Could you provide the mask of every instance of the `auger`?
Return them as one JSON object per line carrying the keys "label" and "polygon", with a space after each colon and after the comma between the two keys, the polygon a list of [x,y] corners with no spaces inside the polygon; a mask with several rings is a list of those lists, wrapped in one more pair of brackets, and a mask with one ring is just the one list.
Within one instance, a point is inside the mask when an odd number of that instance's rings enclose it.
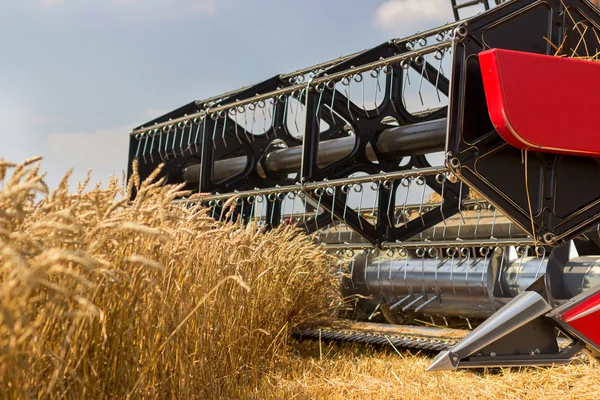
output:
{"label": "auger", "polygon": [[[381,343],[392,342],[399,346],[441,350],[429,370],[497,366],[565,364],[583,349],[600,356],[600,187],[596,182],[600,173],[600,64],[594,61],[600,50],[600,10],[588,0],[551,0],[471,1],[461,4],[451,1],[457,21],[291,73],[280,74],[254,85],[200,101],[194,101],[132,130],[130,138],[129,165],[136,159],[142,179],[164,162],[161,176],[201,196],[176,200],[183,203],[202,202],[215,218],[241,224],[255,223],[265,230],[291,223],[305,230],[332,255],[332,267],[340,272],[341,292],[357,298],[354,309],[335,325],[306,327],[298,336]],[[470,328],[469,332],[413,326],[425,318],[436,325],[461,320]],[[483,3],[483,13],[461,20],[458,12]]]}

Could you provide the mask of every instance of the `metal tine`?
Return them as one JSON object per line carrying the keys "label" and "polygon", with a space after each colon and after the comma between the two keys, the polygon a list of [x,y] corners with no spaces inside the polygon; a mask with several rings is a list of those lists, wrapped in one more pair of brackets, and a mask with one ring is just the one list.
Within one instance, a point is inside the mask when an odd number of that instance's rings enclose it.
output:
{"label": "metal tine", "polygon": [[237,111],[235,108],[231,108],[233,109],[228,110],[228,115],[232,120],[233,125],[234,123],[234,133],[237,139],[240,144],[244,144],[243,143],[239,136],[238,131],[238,126],[239,124],[237,120]]}
{"label": "metal tine", "polygon": [[[335,225],[335,221],[334,216],[333,207],[331,207],[330,217],[331,221],[324,233],[324,235],[328,235],[331,230],[332,225]],[[334,186],[328,186],[325,190],[325,194],[326,194],[332,197],[332,204],[333,204],[335,197],[336,191],[336,187]]]}
{"label": "metal tine", "polygon": [[249,215],[249,222],[250,222],[254,219],[255,211],[256,196],[251,195],[250,197],[249,195],[247,200],[251,207]]}
{"label": "metal tine", "polygon": [[[272,225],[274,216],[275,206],[271,207],[271,212],[269,216],[269,225]],[[267,197],[268,202],[270,203],[274,203],[275,200],[274,197],[277,197],[272,193],[267,196]],[[268,203],[265,206],[268,212]],[[266,219],[265,217],[265,221],[266,223]]]}
{"label": "metal tine", "polygon": [[378,66],[377,68],[373,69],[370,74],[372,78],[376,78],[376,86],[374,96],[374,107],[378,116],[380,115],[379,107],[378,106],[377,102],[378,96],[376,95],[381,92],[381,88],[380,79],[381,70]]}
{"label": "metal tine", "polygon": [[[393,289],[394,290],[392,278],[392,269],[390,265],[388,263],[388,279],[390,287],[392,290],[393,293]],[[392,248],[386,250],[386,254],[389,259],[393,259],[394,257],[395,252],[394,249],[390,249]]]}
{"label": "metal tine", "polygon": [[202,131],[203,136],[204,136],[206,128],[206,119],[203,115],[200,119],[197,130],[196,131],[196,135],[194,140],[194,144],[196,152],[197,154],[199,151],[198,147],[199,141],[199,134],[201,129]]}
{"label": "metal tine", "polygon": [[265,105],[266,105],[264,100],[260,100],[257,104],[258,104],[258,108],[261,110],[263,117],[263,129],[262,131],[268,139],[268,134],[266,127],[266,122],[267,118],[265,110]]}
{"label": "metal tine", "polygon": [[421,199],[418,212],[421,218],[422,224],[425,225],[423,214],[423,206],[425,198],[425,194],[426,190],[427,187],[425,178],[421,176],[419,176],[416,180],[417,185],[422,186],[423,186],[423,190],[422,192]]}
{"label": "metal tine", "polygon": [[446,255],[450,258],[451,262],[450,269],[450,283],[454,294],[456,294],[456,291],[454,285],[453,276],[453,272],[455,267],[458,267],[458,265],[455,265],[455,263],[456,249],[452,248],[448,248],[446,251]]}
{"label": "metal tine", "polygon": [[495,207],[493,205],[489,204],[488,206],[488,210],[494,209],[493,210],[493,216],[491,230],[490,235],[490,239],[493,239],[494,237],[494,230],[496,221],[497,211]]}
{"label": "metal tine", "polygon": [[[394,74],[394,69],[392,66],[388,65],[384,68],[384,73],[389,76],[389,90],[388,97],[395,112],[397,113],[398,111],[396,107],[395,101],[392,100]],[[402,101],[405,103],[403,99]]]}
{"label": "metal tine", "polygon": [[[300,93],[296,95],[296,109],[294,113],[294,123],[298,136],[300,132],[299,126],[297,120],[299,112],[299,108],[301,103],[300,99],[302,98],[304,92],[303,88]],[[292,92],[292,97],[294,97],[293,94]]]}
{"label": "metal tine", "polygon": [[[286,126],[287,128],[288,116],[288,109],[291,95],[280,95],[279,100],[279,101],[284,102],[283,119]],[[282,99],[283,97],[283,101]]]}
{"label": "metal tine", "polygon": [[442,73],[442,65],[445,53],[443,50],[438,50],[434,55],[435,59],[439,60],[439,65],[437,70],[437,74],[435,84],[436,93],[438,98],[438,101],[441,102],[441,98],[438,85],[439,85],[439,80],[440,76]]}
{"label": "metal tine", "polygon": [[[376,208],[379,196],[379,190],[381,186],[381,185],[380,181],[375,181],[371,183],[371,188],[375,193],[373,204],[371,212],[371,218],[375,218],[375,208]],[[378,209],[378,213],[379,215],[379,211]]]}
{"label": "metal tine", "polygon": [[477,239],[477,235],[478,229],[480,223],[482,211],[482,207],[480,204],[476,204],[474,208],[477,214],[477,220],[474,229],[474,239]]}
{"label": "metal tine", "polygon": [[352,79],[350,77],[346,76],[341,80],[343,86],[344,84],[345,88],[346,89],[344,89],[347,100],[347,109],[350,116],[353,120],[355,119],[351,111],[350,104],[351,102],[350,97],[351,93],[351,89],[350,88],[352,83]]}
{"label": "metal tine", "polygon": [[174,156],[176,153],[175,147],[177,135],[177,132],[178,124],[175,124],[174,127],[174,132],[173,139],[171,145],[171,149]]}
{"label": "metal tine", "polygon": [[336,122],[334,114],[334,109],[335,95],[337,91],[336,86],[335,88],[336,82],[332,80],[327,82],[326,87],[332,91],[332,99],[331,103],[329,107],[332,120],[332,122],[335,126]]}
{"label": "metal tine", "polygon": [[190,154],[192,154],[191,147],[191,141],[193,132],[194,122],[195,121],[191,121],[190,126],[190,128],[188,134],[187,148],[185,149],[190,151]]}
{"label": "metal tine", "polygon": [[247,105],[243,105],[243,106],[238,107],[237,113],[239,113],[243,114],[244,120],[244,131],[245,135],[249,142],[251,141],[252,134],[248,135],[248,131],[247,127],[248,123],[247,118],[247,108],[246,110]]}
{"label": "metal tine", "polygon": [[306,219],[307,203],[307,197],[304,193],[300,193],[301,197],[304,201],[303,214],[303,223],[306,223]]}
{"label": "metal tine", "polygon": [[[150,156],[150,159],[152,163],[154,163],[153,154],[154,149],[155,135],[152,135],[152,138],[149,152]],[[150,134],[151,134],[151,132],[147,132]]]}
{"label": "metal tine", "polygon": [[356,193],[360,193],[359,205],[358,205],[357,209],[357,213],[360,227],[363,229],[362,220],[361,213],[362,215],[362,205],[364,194],[364,192],[363,187],[361,183],[359,183],[354,186],[354,190]]}
{"label": "metal tine", "polygon": [[239,223],[241,227],[243,224],[244,207],[247,200],[247,198],[243,197],[245,198],[241,198],[240,212]]}
{"label": "metal tine", "polygon": [[144,163],[147,163],[146,156],[146,150],[149,138],[149,135],[147,134],[145,134],[145,140],[143,150],[143,155]]}
{"label": "metal tine", "polygon": [[387,210],[387,215],[388,223],[390,227],[393,227],[393,223],[390,216],[391,212],[392,201],[393,195],[394,182],[392,181],[386,180],[382,185],[384,189],[390,192],[389,195],[388,205]]}
{"label": "metal tine", "polygon": [[418,66],[418,60],[421,60],[421,69],[419,86],[418,93],[422,104],[424,107],[424,102],[422,92],[422,85],[425,72],[425,68],[426,64],[425,56],[420,56],[416,58],[415,62]]}
{"label": "metal tine", "polygon": [[172,126],[165,126],[167,127],[163,128],[163,131],[166,131],[166,136],[164,145],[165,159],[168,155],[168,147],[169,137]]}
{"label": "metal tine", "polygon": [[[340,190],[345,196],[345,202],[343,216],[343,220],[345,224],[347,224],[346,215],[346,214],[348,207],[349,194],[352,187],[349,185],[343,185]],[[339,229],[338,232],[338,241],[341,242],[341,229]],[[349,231],[352,232],[352,230]]]}
{"label": "metal tine", "polygon": [[402,87],[402,100],[404,105],[406,106],[406,92],[407,86],[411,85],[410,76],[410,61],[406,60],[400,63],[401,67],[404,71],[405,76],[404,77],[404,81]]}
{"label": "metal tine", "polygon": [[[297,195],[296,192],[291,191],[293,192],[288,192],[286,196],[286,203],[287,205],[287,200],[291,200],[291,207],[290,214],[289,218],[291,224],[293,221],[295,213],[295,208]],[[282,211],[283,213],[285,209],[282,205]]]}
{"label": "metal tine", "polygon": [[543,265],[546,255],[546,250],[544,247],[540,246],[537,246],[535,250],[538,257],[541,255],[541,259],[537,269],[536,271],[536,275],[535,276],[534,281],[538,279],[542,265]]}
{"label": "metal tine", "polygon": [[[135,156],[136,159],[139,159],[139,154],[141,146],[142,139],[138,133],[135,137],[138,143]],[[599,235],[600,237],[600,234]]]}
{"label": "metal tine", "polygon": [[315,88],[315,90],[319,93],[319,98],[317,103],[316,112],[315,111],[317,125],[320,132],[321,126],[320,110],[324,89],[324,85],[320,84],[318,84]]}
{"label": "metal tine", "polygon": [[274,136],[276,136],[275,128],[274,127],[275,121],[277,114],[277,103],[278,101],[276,97],[271,97],[269,100],[269,107],[267,107],[268,114],[270,119],[271,119],[270,130],[273,130]]}
{"label": "metal tine", "polygon": [[[404,271],[403,282],[404,280],[404,287],[408,287],[407,278],[407,270],[409,262],[409,256],[408,251],[404,250],[404,264],[402,268]],[[412,296],[412,285],[409,289],[409,290],[410,291],[409,296],[406,297]]]}
{"label": "metal tine", "polygon": [[159,138],[158,143],[158,154],[162,162],[163,159],[164,161],[164,157],[162,154],[162,135],[164,132],[164,130],[160,129],[158,129]]}
{"label": "metal tine", "polygon": [[463,216],[461,207],[462,203],[462,195],[463,183],[464,182],[460,181],[459,186],[459,199],[457,209],[458,207],[459,218],[457,232],[457,238],[460,238],[461,228],[462,228],[462,224],[464,221],[464,216]]}
{"label": "metal tine", "polygon": [[[517,275],[515,281],[516,283],[520,277],[523,267],[523,261],[527,252],[527,247],[524,248],[520,246],[516,249],[518,255],[520,256],[519,263],[519,267],[517,271]],[[519,249],[521,253],[520,255],[519,253]]]}
{"label": "metal tine", "polygon": [[[412,183],[412,179],[408,178],[403,178],[400,184],[404,187],[406,188],[406,193],[401,214],[404,221],[404,226],[407,227],[408,219],[407,221],[406,208],[407,206],[410,189],[410,187]],[[399,217],[398,219],[398,224],[399,222]]]}
{"label": "metal tine", "polygon": [[223,111],[223,121],[222,140],[225,147],[226,148],[227,148],[226,133],[226,129],[228,117],[228,113]]}
{"label": "metal tine", "polygon": [[[183,149],[183,141],[185,134],[185,129],[187,126],[187,124],[189,121],[180,122],[182,131],[179,143],[181,156],[183,157],[184,156]],[[174,153],[175,155],[175,150]]]}
{"label": "metal tine", "polygon": [[352,288],[355,289],[354,280],[354,275],[355,257],[352,257],[351,263],[350,266],[350,281],[352,285]]}
{"label": "metal tine", "polygon": [[438,174],[435,179],[440,185],[441,183],[441,195],[440,208],[440,212],[442,216],[442,222],[444,226],[443,230],[442,237],[444,240],[446,239],[447,223],[444,213],[443,208],[445,201],[445,195],[444,197],[445,189],[445,183],[447,179],[447,178],[446,174]]}
{"label": "metal tine", "polygon": [[262,221],[264,217],[264,222],[262,222],[263,227],[265,224],[266,226],[266,204],[267,198],[266,200],[267,195],[259,195],[257,199],[258,203],[261,204],[260,217],[260,218]]}
{"label": "metal tine", "polygon": [[210,116],[213,121],[214,121],[213,126],[212,141],[214,149],[218,148],[217,147],[216,140],[216,134],[217,130],[218,120],[219,117],[217,113],[212,113]]}
{"label": "metal tine", "polygon": [[251,112],[252,110],[252,119],[251,130],[250,130],[252,135],[255,135],[254,127],[256,122],[256,113],[257,103],[253,102],[248,105],[248,106]]}
{"label": "metal tine", "polygon": [[468,278],[470,265],[471,253],[470,249],[464,248],[462,249],[461,250],[461,255],[465,256],[466,258],[465,262],[464,263],[466,268],[465,269],[465,282],[468,292],[472,294],[471,289],[469,285]]}
{"label": "metal tine", "polygon": [[318,214],[321,207],[321,202],[324,190],[322,188],[318,188],[314,190],[315,196],[316,194],[319,198],[317,206],[315,209],[315,214],[314,216],[315,220],[315,224],[317,231],[319,230],[318,223]]}
{"label": "metal tine", "polygon": [[354,77],[354,81],[358,83],[362,83],[362,106],[366,116],[369,117],[369,113],[366,109],[365,102],[365,84],[362,73],[357,73]]}
{"label": "metal tine", "polygon": [[[480,253],[484,258],[484,264],[487,263],[488,255],[489,257],[490,248],[488,247],[484,247],[480,248]],[[485,282],[485,269],[482,269],[481,280],[480,279],[482,289],[485,294],[487,294],[487,286]]]}

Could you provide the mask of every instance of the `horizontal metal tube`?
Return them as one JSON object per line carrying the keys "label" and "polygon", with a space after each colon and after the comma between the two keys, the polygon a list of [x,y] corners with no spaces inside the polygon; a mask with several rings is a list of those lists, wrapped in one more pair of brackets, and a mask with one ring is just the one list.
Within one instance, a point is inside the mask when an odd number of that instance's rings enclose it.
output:
{"label": "horizontal metal tube", "polygon": [[431,122],[426,122],[410,125],[390,128],[382,132],[379,136],[377,142],[377,147],[378,151],[389,156],[403,156],[427,154],[444,150],[446,139],[446,120],[442,119]]}
{"label": "horizontal metal tube", "polygon": [[[409,125],[389,128],[380,133],[376,144],[377,149],[384,157],[388,156],[392,157],[425,154],[444,150],[446,134],[446,118]],[[265,169],[269,172],[288,173],[300,171],[302,156],[302,146],[276,150],[267,155],[264,164]],[[319,144],[318,159],[318,165],[322,167],[341,159],[351,153],[355,145],[355,138],[351,136],[343,138],[324,141]],[[245,155],[215,162],[213,178],[216,182],[241,172],[246,165],[247,159]],[[200,165],[193,165],[183,170],[183,179],[187,182],[199,182]],[[374,152],[370,148],[367,155],[372,162],[377,160]]]}
{"label": "horizontal metal tube", "polygon": [[[302,147],[299,146],[286,149],[276,150],[267,155],[265,161],[265,167],[267,171],[283,173],[288,172],[298,172],[301,166],[302,152]],[[343,138],[324,141],[319,144],[318,155],[318,159],[317,163],[319,167],[323,167],[341,159],[351,153],[355,143],[355,138],[353,136]],[[371,161],[375,161],[376,157],[372,149],[368,149],[367,155]]]}

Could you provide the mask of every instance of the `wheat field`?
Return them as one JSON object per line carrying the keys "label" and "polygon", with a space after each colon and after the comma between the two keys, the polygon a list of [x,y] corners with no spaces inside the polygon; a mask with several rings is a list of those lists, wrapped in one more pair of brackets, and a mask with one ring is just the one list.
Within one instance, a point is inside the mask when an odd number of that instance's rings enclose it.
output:
{"label": "wheat field", "polygon": [[[112,176],[104,190],[99,185],[88,189],[86,181],[69,191],[69,175],[52,191],[45,185],[40,159],[34,158],[17,165],[0,160],[0,398],[113,399],[162,399],[166,398],[205,399],[356,399],[574,398],[600,398],[599,364],[587,357],[563,367],[425,373],[432,355],[354,344],[300,342],[290,339],[290,331],[305,320],[331,317],[340,303],[336,277],[324,252],[307,236],[288,226],[265,232],[252,225],[217,223],[200,206],[173,205],[172,200],[181,194],[179,186],[166,186],[153,175],[143,182],[136,178],[128,184]],[[138,194],[132,203],[126,200],[134,188]]]}

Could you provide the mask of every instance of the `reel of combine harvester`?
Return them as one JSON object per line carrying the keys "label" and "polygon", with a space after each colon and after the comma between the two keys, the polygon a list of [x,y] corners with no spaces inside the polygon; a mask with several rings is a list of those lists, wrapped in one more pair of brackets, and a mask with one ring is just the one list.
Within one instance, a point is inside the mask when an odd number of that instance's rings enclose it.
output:
{"label": "reel of combine harvester", "polygon": [[[132,130],[129,161],[137,160],[143,179],[162,163],[166,183],[185,183],[186,190],[209,195],[196,199],[210,208],[212,217],[242,224],[254,222],[267,229],[283,224],[295,224],[313,235],[338,261],[335,266],[342,272],[341,289],[345,295],[359,297],[354,310],[335,326],[313,326],[299,333],[304,337],[358,340],[443,351],[429,369],[514,365],[548,365],[567,362],[584,347],[596,356],[600,350],[600,186],[594,183],[600,172],[600,141],[596,138],[600,119],[596,112],[600,99],[600,64],[578,58],[599,53],[600,11],[587,0],[516,0],[492,4],[483,0],[484,13],[291,73],[277,75],[258,84],[200,101],[195,101]],[[456,319],[473,329],[467,336],[409,325],[425,317],[440,325]],[[456,14],[467,5],[451,1]],[[558,331],[568,344],[557,341]],[[567,96],[577,86],[577,96]]]}

